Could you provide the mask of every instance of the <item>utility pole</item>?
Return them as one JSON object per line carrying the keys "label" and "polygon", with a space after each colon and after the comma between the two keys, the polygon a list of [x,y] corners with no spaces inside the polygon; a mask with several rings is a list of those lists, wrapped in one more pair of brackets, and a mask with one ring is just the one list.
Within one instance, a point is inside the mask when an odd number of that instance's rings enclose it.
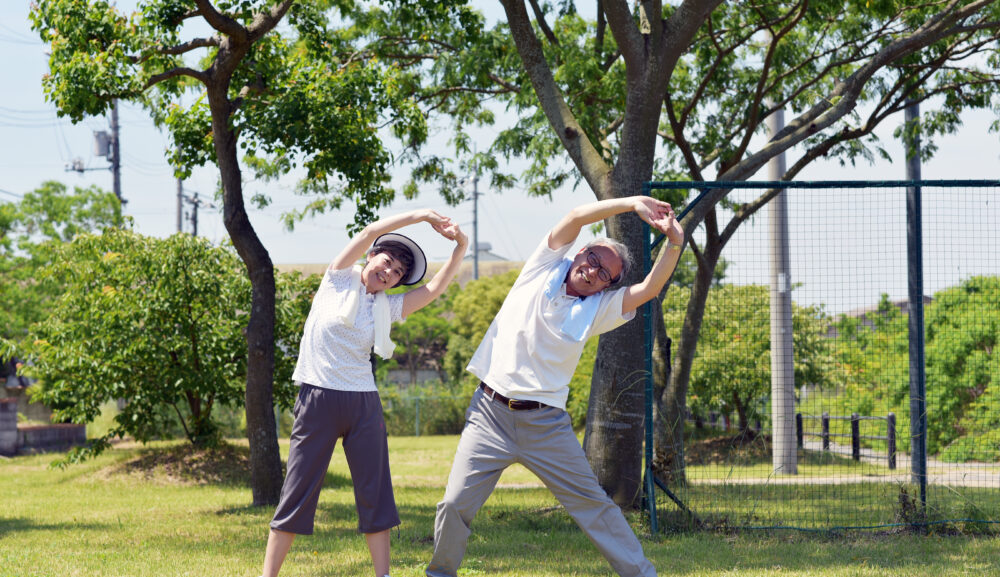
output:
{"label": "utility pole", "polygon": [[199,203],[198,194],[199,193],[195,192],[191,201],[192,209],[191,217],[192,227],[192,235],[196,237],[198,236],[198,211]]}
{"label": "utility pole", "polygon": [[181,219],[182,203],[188,203],[191,207],[191,211],[189,215],[189,219],[192,225],[192,236],[198,236],[198,211],[199,207],[203,207],[213,209],[217,208],[214,204],[200,199],[198,193],[195,191],[191,197],[183,193],[182,182],[179,178],[177,181],[178,201],[178,214],[177,218],[178,224],[178,232],[182,232],[182,223]]}
{"label": "utility pole", "polygon": [[122,197],[121,185],[120,154],[120,140],[118,116],[118,110],[119,100],[115,99],[112,106],[110,128],[111,126],[111,154],[109,159],[113,176],[113,191],[115,195],[119,200],[120,204],[124,206],[127,202]]}
{"label": "utility pole", "polygon": [[474,173],[473,178],[473,258],[473,274],[474,280],[479,280],[479,254],[478,231],[478,180],[479,180],[477,164],[474,161],[473,166]]}
{"label": "utility pole", "polygon": [[[783,189],[769,201],[769,225],[771,253],[770,326],[771,356],[772,465],[775,474],[797,474],[797,447],[795,422],[793,335],[787,205],[787,191]],[[781,153],[769,162],[769,178],[773,181],[781,180],[786,172],[785,155]],[[777,109],[767,120],[768,133],[772,138],[784,128],[783,110]]]}
{"label": "utility pole", "polygon": [[[118,100],[115,99],[112,106],[110,118],[110,135],[105,131],[94,131],[94,155],[104,157],[109,161],[113,179],[113,191],[122,208],[128,202],[122,197],[121,184],[120,139],[120,134],[118,118]],[[85,168],[82,159],[76,158],[66,167],[66,171],[73,171],[81,173],[94,170],[103,170],[95,168]]]}
{"label": "utility pole", "polygon": [[183,215],[183,204],[184,200],[183,189],[183,180],[179,176],[176,180],[177,197],[176,200],[176,222],[177,232],[183,232],[183,227],[182,219]]}

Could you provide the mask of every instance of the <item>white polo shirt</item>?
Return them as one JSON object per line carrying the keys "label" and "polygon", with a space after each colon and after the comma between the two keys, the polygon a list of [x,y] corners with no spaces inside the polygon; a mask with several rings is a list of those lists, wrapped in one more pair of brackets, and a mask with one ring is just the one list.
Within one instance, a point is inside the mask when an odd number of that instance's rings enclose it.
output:
{"label": "white polo shirt", "polygon": [[[327,270],[314,298],[304,329],[293,379],[297,382],[303,382],[319,387],[347,391],[377,391],[370,362],[370,353],[374,343],[374,319],[373,315],[374,295],[367,293],[363,283],[357,288],[361,293],[354,325],[350,326],[334,320],[336,313],[346,308],[346,300],[351,287],[351,268],[340,270]],[[403,294],[388,295],[391,322],[402,321]]]}
{"label": "white polo shirt", "polygon": [[545,293],[549,277],[571,248],[573,242],[554,251],[549,248],[547,235],[529,258],[466,369],[502,395],[519,400],[532,400],[563,409],[568,395],[568,386],[581,356],[587,339],[618,327],[635,317],[635,311],[622,316],[622,303],[626,287],[593,295],[587,298],[600,298],[600,303],[590,330],[583,341],[578,342],[563,335],[559,329],[577,298],[566,295],[564,282],[559,294],[550,299]]}

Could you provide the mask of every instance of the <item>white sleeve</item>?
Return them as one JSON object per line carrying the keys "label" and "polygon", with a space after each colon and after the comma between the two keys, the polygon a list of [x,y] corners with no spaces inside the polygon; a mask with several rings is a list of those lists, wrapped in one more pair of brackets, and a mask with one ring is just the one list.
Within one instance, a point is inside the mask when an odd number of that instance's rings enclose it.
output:
{"label": "white sleeve", "polygon": [[589,336],[598,335],[612,330],[635,318],[636,314],[635,309],[626,315],[622,315],[622,305],[625,294],[628,287],[622,287],[613,291],[606,291],[601,297],[601,302],[590,331]]}

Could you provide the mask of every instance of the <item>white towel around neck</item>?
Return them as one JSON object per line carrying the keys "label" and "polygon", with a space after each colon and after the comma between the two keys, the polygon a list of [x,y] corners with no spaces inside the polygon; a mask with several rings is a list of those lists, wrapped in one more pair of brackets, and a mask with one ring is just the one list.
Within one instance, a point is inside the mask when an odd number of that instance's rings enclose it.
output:
{"label": "white towel around neck", "polygon": [[[392,357],[395,345],[390,338],[391,320],[390,307],[387,296],[383,290],[374,294],[375,301],[373,307],[374,333],[374,352],[384,359]],[[334,318],[336,320],[350,326],[354,326],[361,296],[361,280],[362,266],[353,266],[350,272],[351,282],[344,310]]]}

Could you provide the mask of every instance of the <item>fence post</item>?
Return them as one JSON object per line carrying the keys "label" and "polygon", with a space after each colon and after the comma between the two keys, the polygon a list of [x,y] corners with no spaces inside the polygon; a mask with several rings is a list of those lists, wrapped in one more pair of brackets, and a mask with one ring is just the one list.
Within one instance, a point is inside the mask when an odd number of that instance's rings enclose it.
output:
{"label": "fence post", "polygon": [[888,462],[888,466],[890,470],[896,470],[896,417],[893,412],[889,412],[887,416],[887,440]]}
{"label": "fence post", "polygon": [[803,433],[803,418],[801,413],[796,413],[796,426],[797,446],[800,450],[804,447]]}
{"label": "fence post", "polygon": [[851,432],[852,454],[852,458],[857,461],[860,461],[860,419],[858,413],[852,413],[851,418]]}
{"label": "fence post", "polygon": [[823,451],[829,451],[829,445],[830,439],[829,426],[830,418],[828,412],[823,412],[821,422],[822,423],[821,427],[822,447]]}
{"label": "fence post", "polygon": [[415,436],[420,437],[420,398],[418,395],[415,399]]}

